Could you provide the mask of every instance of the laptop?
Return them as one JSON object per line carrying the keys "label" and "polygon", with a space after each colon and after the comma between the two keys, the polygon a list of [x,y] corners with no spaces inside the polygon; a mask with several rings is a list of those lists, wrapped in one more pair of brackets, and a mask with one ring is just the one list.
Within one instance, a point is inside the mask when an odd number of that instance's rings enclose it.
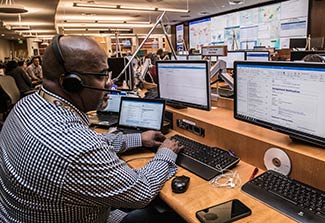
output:
{"label": "laptop", "polygon": [[127,97],[122,97],[121,99],[117,129],[117,130],[122,132],[126,134],[133,133],[140,133],[149,130],[154,130],[161,131],[162,129],[164,116],[165,106],[165,101],[160,99],[131,98]]}
{"label": "laptop", "polygon": [[109,128],[109,127],[116,126],[118,123],[119,112],[121,97],[126,95],[124,94],[126,93],[117,93],[113,94],[109,94],[108,97],[106,104],[108,105],[104,106],[102,107],[104,108],[96,110],[96,115],[92,116],[89,117],[89,118],[91,125]]}

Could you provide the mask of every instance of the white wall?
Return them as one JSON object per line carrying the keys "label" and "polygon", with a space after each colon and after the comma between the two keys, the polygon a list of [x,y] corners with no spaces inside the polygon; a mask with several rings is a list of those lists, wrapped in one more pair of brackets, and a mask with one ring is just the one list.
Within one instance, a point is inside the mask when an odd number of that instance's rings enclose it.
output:
{"label": "white wall", "polygon": [[11,57],[10,52],[10,42],[9,40],[1,39],[0,40],[0,60],[4,61],[4,58],[7,57]]}
{"label": "white wall", "polygon": [[27,43],[28,57],[35,56],[34,54],[34,50],[37,50],[37,54],[35,55],[39,55],[39,51],[38,42],[34,42],[35,38],[27,38]]}

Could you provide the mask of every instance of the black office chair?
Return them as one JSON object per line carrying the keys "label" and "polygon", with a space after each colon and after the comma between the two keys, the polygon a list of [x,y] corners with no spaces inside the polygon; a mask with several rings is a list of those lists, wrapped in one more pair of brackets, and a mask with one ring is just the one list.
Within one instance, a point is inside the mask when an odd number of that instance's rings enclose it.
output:
{"label": "black office chair", "polygon": [[20,93],[15,81],[13,77],[9,76],[0,76],[0,112],[2,115],[2,121],[4,121],[6,117],[9,113],[12,108],[15,104],[20,98]]}

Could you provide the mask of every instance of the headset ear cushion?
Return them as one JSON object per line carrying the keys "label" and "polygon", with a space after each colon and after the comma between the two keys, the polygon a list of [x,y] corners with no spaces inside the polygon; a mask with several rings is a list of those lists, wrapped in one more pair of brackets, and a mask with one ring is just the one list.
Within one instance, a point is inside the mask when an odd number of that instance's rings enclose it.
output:
{"label": "headset ear cushion", "polygon": [[79,74],[73,73],[72,73],[65,75],[62,79],[62,86],[65,90],[69,92],[74,93],[81,91],[83,87],[83,82]]}

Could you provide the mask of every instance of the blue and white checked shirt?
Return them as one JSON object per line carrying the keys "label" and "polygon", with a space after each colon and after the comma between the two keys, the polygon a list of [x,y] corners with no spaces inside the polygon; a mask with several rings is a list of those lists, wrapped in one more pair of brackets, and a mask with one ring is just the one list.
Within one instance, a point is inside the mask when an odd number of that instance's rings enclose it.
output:
{"label": "blue and white checked shirt", "polygon": [[[99,134],[88,128],[89,122],[86,115],[79,111],[73,112],[45,100],[36,93],[20,100],[11,112],[6,121],[0,134],[0,222],[69,222],[119,222],[126,214],[118,210],[110,212],[111,207],[118,208],[122,207],[133,208],[140,208],[146,206],[159,192],[164,182],[175,174],[177,168],[175,164],[176,154],[167,148],[159,149],[155,157],[141,169],[132,169],[115,154],[124,151],[129,148],[141,146],[141,134],[120,135]],[[114,148],[108,145],[110,141]]]}

